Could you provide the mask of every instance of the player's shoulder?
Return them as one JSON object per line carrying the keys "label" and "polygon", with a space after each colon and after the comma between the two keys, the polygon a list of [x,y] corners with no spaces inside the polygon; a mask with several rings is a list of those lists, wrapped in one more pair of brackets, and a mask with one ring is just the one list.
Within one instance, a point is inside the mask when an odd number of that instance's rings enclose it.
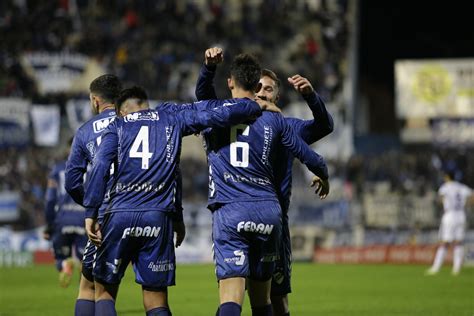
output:
{"label": "player's shoulder", "polygon": [[84,123],[78,128],[78,133],[83,134],[98,134],[102,133],[109,124],[115,120],[116,114],[114,110],[107,110],[94,116]]}

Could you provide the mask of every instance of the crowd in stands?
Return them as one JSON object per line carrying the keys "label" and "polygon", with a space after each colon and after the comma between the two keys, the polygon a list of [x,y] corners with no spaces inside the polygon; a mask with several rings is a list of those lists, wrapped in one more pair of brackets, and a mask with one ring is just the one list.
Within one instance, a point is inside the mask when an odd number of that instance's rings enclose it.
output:
{"label": "crowd in stands", "polygon": [[[213,45],[224,47],[227,61],[240,52],[251,52],[259,56],[264,66],[272,68],[284,78],[297,73],[307,76],[325,98],[329,101],[341,88],[347,50],[347,1],[261,0],[244,1],[236,0],[182,0],[92,1],[88,0],[24,1],[7,0],[0,3],[0,36],[2,40],[2,49],[0,53],[0,95],[34,97],[36,92],[34,84],[19,66],[21,53],[36,51],[61,52],[78,52],[98,60],[103,66],[126,82],[139,84],[146,87],[153,99],[194,100],[194,86],[205,49]],[[227,95],[224,72],[219,78],[218,95]]]}

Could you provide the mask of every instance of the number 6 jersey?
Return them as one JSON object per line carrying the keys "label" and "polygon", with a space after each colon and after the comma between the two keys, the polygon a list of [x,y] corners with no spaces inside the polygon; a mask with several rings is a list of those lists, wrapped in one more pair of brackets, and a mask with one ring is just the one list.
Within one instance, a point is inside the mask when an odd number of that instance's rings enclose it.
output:
{"label": "number 6 jersey", "polygon": [[300,138],[296,134],[281,114],[276,113],[264,112],[260,118],[248,124],[241,124],[225,129],[216,129],[208,130],[204,133],[209,169],[209,208],[214,209],[221,204],[236,202],[273,200],[278,202],[277,194],[274,185],[274,176],[273,167],[276,163],[281,164],[279,160],[285,158],[277,155],[282,146],[286,147],[291,153],[307,166],[311,172],[323,179],[328,179],[328,171],[323,158],[310,149],[308,145]]}

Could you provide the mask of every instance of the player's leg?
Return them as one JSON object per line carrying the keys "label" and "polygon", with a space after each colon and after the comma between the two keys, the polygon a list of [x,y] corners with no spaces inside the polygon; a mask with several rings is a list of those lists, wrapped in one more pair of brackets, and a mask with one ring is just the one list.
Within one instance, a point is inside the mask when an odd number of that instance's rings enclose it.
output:
{"label": "player's leg", "polygon": [[115,303],[116,297],[118,292],[119,284],[107,284],[102,281],[97,280],[94,282],[95,288],[95,315],[108,316],[116,316],[117,314],[115,308]]}
{"label": "player's leg", "polygon": [[137,283],[142,285],[143,301],[144,307],[148,316],[167,316],[172,315],[168,303],[168,287],[175,285],[175,256],[173,238],[173,225],[171,216],[168,213],[156,211],[148,211],[146,212],[136,212],[136,217],[134,222],[136,234],[141,236],[127,237],[133,239],[137,248],[137,256],[132,259],[133,266],[135,273]]}
{"label": "player's leg", "polygon": [[272,312],[272,307],[270,298],[271,284],[271,279],[264,281],[260,281],[249,279],[248,282],[248,293],[252,310],[252,316],[269,316],[273,315]]}
{"label": "player's leg", "polygon": [[240,222],[247,222],[247,217],[248,208],[245,203],[231,203],[223,206],[213,212],[213,253],[216,266],[216,275],[219,282],[219,295],[220,299],[219,314],[229,316],[240,315],[245,291],[245,279],[249,274],[248,249],[249,249],[248,240],[244,237],[245,231],[238,228]]}
{"label": "player's leg", "polygon": [[97,249],[94,263],[93,272],[95,291],[95,315],[116,315],[115,305],[115,301],[120,282],[123,277],[131,257],[134,255],[134,249],[131,247],[129,238],[124,238],[124,232],[130,228],[130,219],[133,218],[132,212],[122,212],[111,213],[105,214],[101,227],[101,231],[103,238],[101,245]]}
{"label": "player's leg", "polygon": [[74,263],[71,257],[72,251],[73,238],[71,238],[71,234],[63,234],[61,231],[61,226],[53,235],[53,245],[54,253],[56,261],[56,267],[59,272],[59,283],[61,287],[68,287],[70,283],[72,276],[74,268]]}
{"label": "player's leg", "polygon": [[443,264],[447,251],[449,243],[453,241],[454,237],[453,232],[453,226],[452,217],[449,213],[445,213],[442,218],[439,233],[439,237],[441,241],[438,246],[433,263],[429,270],[425,273],[428,275],[433,275],[438,273]]}
{"label": "player's leg", "polygon": [[93,316],[95,312],[95,289],[93,275],[93,263],[96,252],[96,247],[89,241],[87,241],[84,251],[82,262],[81,276],[80,280],[78,296],[75,305],[75,316]]}
{"label": "player's leg", "polygon": [[168,299],[168,295],[167,288],[151,288],[143,287],[142,290],[143,298],[143,302],[146,312],[146,316],[171,316],[172,314],[169,308]]}
{"label": "player's leg", "polygon": [[229,316],[240,315],[243,303],[245,291],[245,277],[231,277],[229,278],[219,280],[219,296],[220,300],[219,313],[220,316]]}
{"label": "player's leg", "polygon": [[[248,282],[248,292],[252,309],[252,316],[272,316],[271,293],[271,283],[272,277],[275,272],[275,268],[278,257],[279,246],[281,237],[281,210],[278,203],[268,202],[257,202],[255,205],[255,211],[251,213],[251,222],[256,223],[256,229],[252,234],[252,238],[250,242],[249,258],[250,268],[250,274]],[[266,227],[260,230],[259,227]]]}
{"label": "player's leg", "polygon": [[459,275],[462,265],[464,256],[464,248],[463,243],[465,232],[466,221],[464,213],[460,214],[456,214],[457,216],[455,225],[454,229],[453,252],[453,262],[452,275]]}
{"label": "player's leg", "polygon": [[275,271],[272,277],[271,292],[271,300],[274,316],[289,316],[288,294],[291,293],[291,270],[292,266],[291,243],[291,239],[289,230],[288,213],[284,209],[282,212],[282,228],[279,251],[279,257],[276,263]]}

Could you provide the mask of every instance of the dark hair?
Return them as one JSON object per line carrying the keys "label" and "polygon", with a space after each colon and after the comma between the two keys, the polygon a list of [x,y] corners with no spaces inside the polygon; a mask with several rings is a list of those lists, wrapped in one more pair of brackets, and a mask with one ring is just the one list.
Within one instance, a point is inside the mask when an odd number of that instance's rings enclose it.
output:
{"label": "dark hair", "polygon": [[448,176],[451,180],[455,180],[456,178],[456,170],[452,169],[446,169],[444,172],[446,176]]}
{"label": "dark hair", "polygon": [[140,104],[147,101],[148,97],[146,92],[142,87],[136,86],[132,86],[132,87],[124,89],[121,91],[115,101],[115,106],[117,114],[119,114],[120,110],[121,107],[124,102],[129,99],[136,99],[138,104]]}
{"label": "dark hair", "polygon": [[278,89],[279,87],[280,89],[281,82],[275,73],[269,69],[265,68],[263,69],[262,70],[261,77],[266,76],[270,78],[276,83]]}
{"label": "dark hair", "polygon": [[247,91],[253,91],[257,88],[261,75],[261,67],[256,58],[252,55],[243,53],[245,54],[240,54],[235,57],[230,67],[230,74],[233,78],[238,86],[242,88]]}
{"label": "dark hair", "polygon": [[110,74],[106,74],[100,76],[92,81],[90,85],[89,89],[91,93],[101,97],[105,101],[109,103],[113,103],[117,97],[122,88],[121,83],[117,76]]}

